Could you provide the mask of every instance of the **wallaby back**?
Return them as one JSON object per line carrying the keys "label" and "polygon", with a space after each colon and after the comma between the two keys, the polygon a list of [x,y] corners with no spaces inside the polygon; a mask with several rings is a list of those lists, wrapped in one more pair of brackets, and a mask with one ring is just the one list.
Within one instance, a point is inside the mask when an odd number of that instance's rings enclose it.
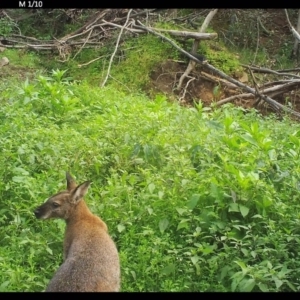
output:
{"label": "wallaby back", "polygon": [[40,219],[61,218],[66,221],[66,226],[64,242],[64,262],[59,268],[46,289],[47,292],[117,292],[120,288],[120,268],[118,252],[114,243],[108,233],[106,224],[98,217],[90,212],[83,198],[89,188],[90,182],[87,181],[77,186],[74,180],[69,173],[66,174],[67,184],[67,190],[58,193],[49,198],[47,201],[35,210],[36,217]]}

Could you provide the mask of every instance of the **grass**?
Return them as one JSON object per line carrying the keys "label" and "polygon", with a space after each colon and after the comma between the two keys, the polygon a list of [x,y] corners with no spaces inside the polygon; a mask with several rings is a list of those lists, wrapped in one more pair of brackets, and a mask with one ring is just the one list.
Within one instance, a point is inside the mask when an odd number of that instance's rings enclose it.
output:
{"label": "grass", "polygon": [[56,70],[49,76],[37,76],[34,81],[27,81],[11,90],[10,103],[3,102],[0,112],[1,165],[0,176],[1,211],[0,224],[5,230],[0,232],[0,291],[42,291],[62,260],[63,220],[43,222],[34,219],[33,210],[52,194],[65,188],[64,172],[69,169],[79,181],[92,180],[93,184],[86,198],[89,207],[106,222],[120,252],[122,272],[122,291],[299,291],[299,219],[300,213],[298,199],[300,158],[299,145],[300,127],[287,118],[280,122],[271,116],[263,118],[254,111],[247,112],[229,105],[216,109],[202,107],[201,103],[194,108],[184,108],[158,94],[153,100],[140,93],[126,94],[111,85],[101,89],[85,84],[73,83],[64,77],[64,72]]}

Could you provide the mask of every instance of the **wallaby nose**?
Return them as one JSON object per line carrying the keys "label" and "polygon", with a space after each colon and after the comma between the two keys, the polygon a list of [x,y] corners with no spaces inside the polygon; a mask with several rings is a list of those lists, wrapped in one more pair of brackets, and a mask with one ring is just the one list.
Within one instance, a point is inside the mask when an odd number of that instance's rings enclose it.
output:
{"label": "wallaby nose", "polygon": [[37,219],[38,217],[39,219],[40,212],[40,208],[36,208],[34,212],[34,213]]}

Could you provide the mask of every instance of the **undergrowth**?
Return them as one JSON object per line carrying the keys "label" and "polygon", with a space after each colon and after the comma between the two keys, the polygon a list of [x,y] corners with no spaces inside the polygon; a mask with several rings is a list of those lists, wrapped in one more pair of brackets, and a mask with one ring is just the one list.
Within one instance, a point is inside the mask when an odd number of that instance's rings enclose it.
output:
{"label": "undergrowth", "polygon": [[201,103],[193,108],[185,108],[167,101],[164,96],[158,95],[152,100],[141,93],[122,93],[111,85],[101,89],[70,81],[63,72],[56,70],[49,76],[38,75],[35,80],[28,80],[11,89],[9,101],[4,101],[7,94],[1,90],[0,129],[1,150],[0,155],[0,213],[0,291],[42,291],[62,261],[63,221],[55,220],[42,222],[35,219],[32,211],[48,197],[65,187],[64,173],[67,169],[80,181],[93,180],[92,186],[86,200],[91,210],[103,218],[120,252],[123,291],[300,291],[299,238],[300,208],[298,199],[300,159],[300,127],[287,118],[280,122],[271,116],[263,118],[253,110],[247,112],[229,105],[214,109],[202,107]]}

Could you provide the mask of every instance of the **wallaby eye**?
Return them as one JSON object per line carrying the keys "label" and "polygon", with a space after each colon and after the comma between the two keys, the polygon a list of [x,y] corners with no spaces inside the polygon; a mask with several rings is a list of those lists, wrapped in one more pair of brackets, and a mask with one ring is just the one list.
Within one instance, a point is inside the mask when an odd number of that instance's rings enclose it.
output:
{"label": "wallaby eye", "polygon": [[56,208],[60,206],[57,202],[53,202],[52,204],[54,208],[55,207]]}

